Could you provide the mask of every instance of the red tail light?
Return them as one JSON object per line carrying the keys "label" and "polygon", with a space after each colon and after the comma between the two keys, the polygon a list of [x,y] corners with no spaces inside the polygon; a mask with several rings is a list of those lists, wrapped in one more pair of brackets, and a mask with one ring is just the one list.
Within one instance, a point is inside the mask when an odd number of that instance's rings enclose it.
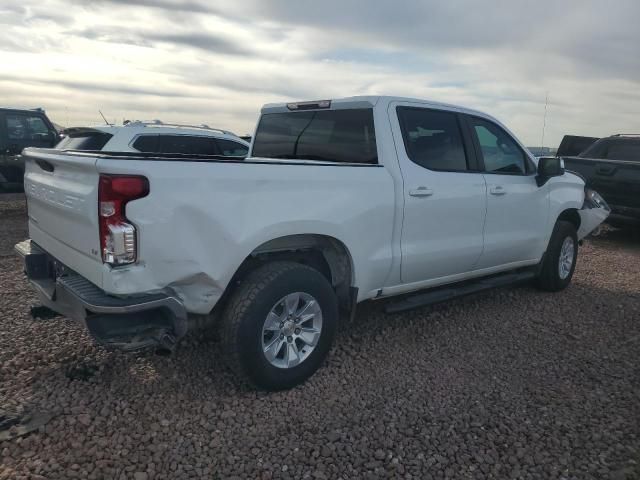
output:
{"label": "red tail light", "polygon": [[135,226],[128,222],[125,212],[125,207],[127,202],[144,197],[149,194],[149,184],[147,178],[142,176],[106,175],[101,175],[99,181],[99,190],[98,194],[99,210],[100,242],[103,262],[113,265],[133,264],[137,257],[137,242]]}

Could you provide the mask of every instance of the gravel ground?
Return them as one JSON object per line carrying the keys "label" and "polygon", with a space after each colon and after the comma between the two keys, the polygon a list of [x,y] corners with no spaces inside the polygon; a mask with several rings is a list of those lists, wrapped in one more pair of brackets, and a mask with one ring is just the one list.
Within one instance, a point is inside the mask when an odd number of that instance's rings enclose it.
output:
{"label": "gravel ground", "polygon": [[367,479],[380,478],[496,478],[631,479],[640,477],[640,244],[613,230],[584,244],[573,284],[562,294],[541,293],[529,287],[506,289],[404,314],[384,315],[381,302],[363,305],[353,323],[343,326],[327,364],[305,384],[291,391],[269,394],[240,389],[221,362],[219,345],[210,336],[194,335],[183,341],[172,357],[111,353],[95,346],[80,327],[63,318],[36,321],[29,316],[29,306],[37,303],[12,252],[13,243],[26,237],[23,199],[12,195],[0,203],[0,409],[54,416],[35,433],[0,443],[0,478],[132,478],[136,479],[215,478]]}

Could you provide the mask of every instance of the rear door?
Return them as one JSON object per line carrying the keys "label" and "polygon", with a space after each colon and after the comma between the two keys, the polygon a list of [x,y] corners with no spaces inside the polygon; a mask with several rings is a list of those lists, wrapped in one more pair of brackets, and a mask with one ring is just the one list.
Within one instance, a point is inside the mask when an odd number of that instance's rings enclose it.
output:
{"label": "rear door", "polygon": [[404,214],[401,241],[402,260],[401,269],[401,279],[404,284],[429,280],[472,271],[484,248],[482,235],[486,206],[486,188],[484,178],[478,168],[474,152],[459,114],[453,111],[428,109],[418,104],[404,103],[391,103],[390,117],[398,122],[392,126],[404,187]]}
{"label": "rear door", "polygon": [[26,149],[24,154],[26,169],[24,183],[28,204],[29,232],[31,239],[67,266],[77,271],[96,284],[101,285],[101,270],[95,267],[87,268],[87,265],[102,265],[99,241],[98,214],[98,182],[99,176],[95,164],[95,158],[75,154],[53,153]]}
{"label": "rear door", "polygon": [[549,211],[548,184],[538,188],[535,178],[536,174],[535,166],[515,139],[498,124],[484,118],[465,115],[484,174],[487,187],[487,211],[484,229],[484,251],[476,268],[480,269],[495,267],[512,263],[539,259],[546,246],[547,222]]}

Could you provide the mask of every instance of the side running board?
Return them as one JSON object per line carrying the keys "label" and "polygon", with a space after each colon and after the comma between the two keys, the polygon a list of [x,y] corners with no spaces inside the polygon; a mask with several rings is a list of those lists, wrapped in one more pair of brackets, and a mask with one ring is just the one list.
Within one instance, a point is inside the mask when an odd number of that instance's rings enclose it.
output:
{"label": "side running board", "polygon": [[481,292],[487,290],[510,285],[525,283],[534,279],[536,275],[535,270],[526,270],[524,271],[501,274],[476,280],[426,291],[422,293],[418,293],[394,302],[389,303],[385,308],[386,313],[395,313],[426,306],[444,302],[453,299]]}

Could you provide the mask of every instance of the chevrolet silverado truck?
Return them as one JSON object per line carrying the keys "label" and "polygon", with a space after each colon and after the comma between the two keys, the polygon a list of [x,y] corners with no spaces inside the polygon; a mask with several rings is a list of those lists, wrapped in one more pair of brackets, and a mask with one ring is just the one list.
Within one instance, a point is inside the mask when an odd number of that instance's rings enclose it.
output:
{"label": "chevrolet silverado truck", "polygon": [[558,156],[562,157],[566,168],[582,176],[589,188],[596,190],[602,195],[611,208],[611,213],[606,222],[617,227],[640,227],[640,135],[618,134],[597,140],[576,156],[564,156],[559,149]]}
{"label": "chevrolet silverado truck", "polygon": [[28,149],[25,154],[30,239],[15,246],[25,260],[25,271],[45,306],[84,323],[98,343],[127,350],[149,347],[169,348],[190,329],[214,319],[219,326],[228,364],[245,380],[262,389],[284,389],[304,381],[318,369],[329,352],[338,322],[365,300],[398,297],[385,303],[391,312],[429,304],[507,284],[532,281],[546,291],[562,291],[572,279],[580,240],[608,216],[608,207],[596,192],[586,190],[582,178],[565,172],[560,158],[535,159],[503,124],[481,112],[445,104],[395,97],[353,97],[341,99],[265,105],[259,118],[249,156],[244,160],[207,157]]}

